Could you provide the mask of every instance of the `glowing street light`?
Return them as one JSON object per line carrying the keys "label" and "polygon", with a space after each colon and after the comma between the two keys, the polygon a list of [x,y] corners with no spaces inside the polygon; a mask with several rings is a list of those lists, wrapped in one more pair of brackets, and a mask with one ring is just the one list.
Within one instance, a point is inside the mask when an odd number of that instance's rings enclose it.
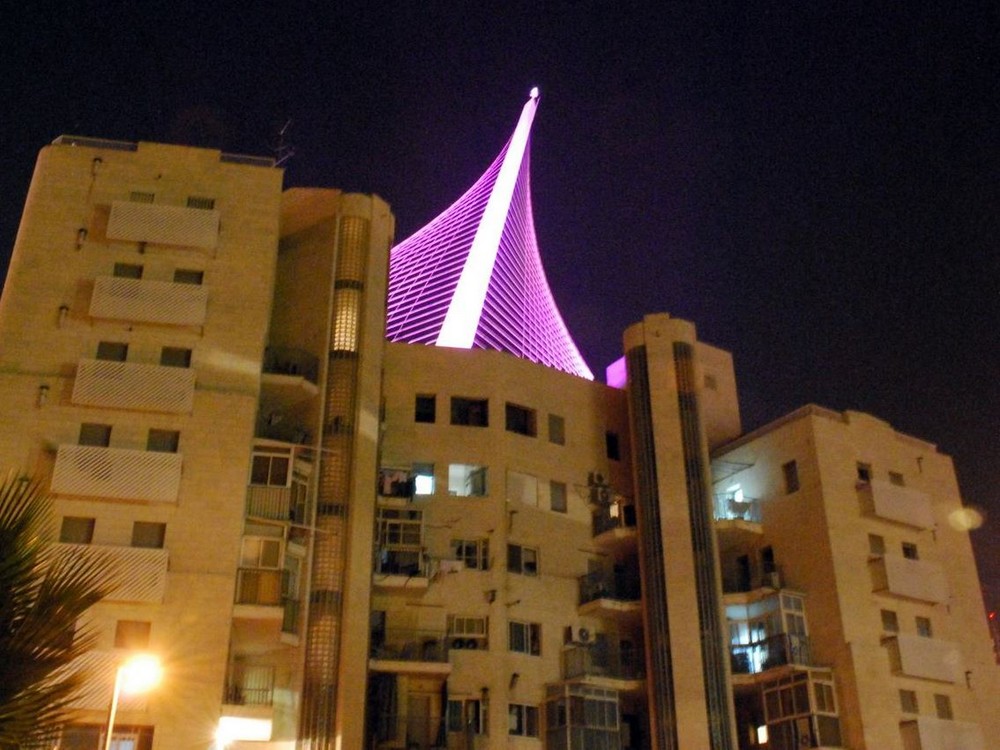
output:
{"label": "glowing street light", "polygon": [[136,654],[119,665],[116,670],[112,697],[109,714],[104,750],[111,750],[112,738],[119,699],[122,693],[133,695],[149,691],[159,683],[162,677],[162,667],[158,658],[148,654]]}

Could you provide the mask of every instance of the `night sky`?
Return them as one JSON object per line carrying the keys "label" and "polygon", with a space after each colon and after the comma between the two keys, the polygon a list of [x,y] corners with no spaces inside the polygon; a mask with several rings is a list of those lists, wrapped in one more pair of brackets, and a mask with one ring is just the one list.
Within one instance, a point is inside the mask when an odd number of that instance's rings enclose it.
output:
{"label": "night sky", "polygon": [[542,89],[531,149],[533,203],[539,242],[553,294],[586,360],[597,373],[620,354],[621,331],[646,313],[664,311],[696,322],[701,339],[734,352],[745,429],[751,429],[807,403],[870,412],[954,455],[966,502],[985,510],[986,528],[972,533],[989,604],[1000,608],[1000,496],[995,485],[1000,469],[1000,18],[996,1],[928,9],[929,3],[755,3],[709,8],[705,4],[547,3],[543,12],[530,4],[389,3],[233,4],[178,2],[39,3],[6,19],[0,38],[4,210],[0,214],[0,273],[4,272],[38,149],[61,133],[209,146],[236,153],[269,154],[284,123],[296,153],[287,164],[286,186],[328,186],[381,194],[394,208],[400,240],[441,212],[483,172],[510,135],[531,86]]}

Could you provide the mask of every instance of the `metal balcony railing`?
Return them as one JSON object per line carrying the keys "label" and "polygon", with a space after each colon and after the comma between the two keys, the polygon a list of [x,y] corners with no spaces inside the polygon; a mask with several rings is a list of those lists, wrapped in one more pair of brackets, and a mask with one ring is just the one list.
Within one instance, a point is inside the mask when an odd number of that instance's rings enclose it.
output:
{"label": "metal balcony railing", "polygon": [[602,571],[587,574],[578,578],[579,592],[579,605],[600,599],[607,599],[626,602],[637,601],[641,598],[639,574],[633,576],[619,575]]}
{"label": "metal balcony railing", "polygon": [[282,624],[282,632],[294,635],[299,633],[299,622],[301,605],[298,599],[286,598],[284,602],[284,610]]}
{"label": "metal balcony railing", "polygon": [[606,644],[597,643],[573,646],[563,651],[563,671],[564,679],[589,676],[604,677],[625,680],[639,680],[644,678],[644,659],[641,650],[637,648],[626,651]]}
{"label": "metal balcony railing", "polygon": [[371,638],[371,657],[375,659],[417,662],[448,662],[448,639],[443,631],[421,630],[390,630],[383,633],[373,632]]}
{"label": "metal balcony railing", "polygon": [[609,530],[635,528],[636,522],[635,505],[631,504],[616,503],[603,507],[592,515],[593,536],[597,536]]}
{"label": "metal balcony railing", "polygon": [[318,382],[319,359],[313,354],[305,350],[291,347],[278,347],[268,346],[265,352],[262,370],[264,374],[271,374],[300,376],[315,384]]}
{"label": "metal balcony railing", "polygon": [[83,359],[79,361],[72,396],[72,403],[89,406],[176,413],[190,413],[193,408],[196,374],[194,369],[113,361]]}
{"label": "metal balcony railing", "polygon": [[109,574],[109,590],[103,600],[111,602],[162,603],[165,593],[168,563],[168,553],[166,549],[58,543],[53,545],[56,555],[74,560],[99,559]]}
{"label": "metal balcony railing", "polygon": [[812,664],[808,637],[803,635],[781,633],[753,643],[730,645],[732,674],[756,674],[780,666],[790,665],[811,666]]}
{"label": "metal balcony railing", "polygon": [[97,277],[88,314],[94,318],[171,325],[199,326],[204,324],[207,310],[208,288],[203,285],[155,281],[118,277]]}
{"label": "metal balcony railing", "polygon": [[239,662],[230,667],[225,684],[224,703],[230,705],[261,706],[269,706],[273,704],[274,681],[275,667],[268,665],[258,665]]}
{"label": "metal balcony railing", "polygon": [[106,231],[108,239],[113,240],[212,250],[216,248],[219,233],[220,215],[218,210],[208,210],[160,204],[152,204],[123,201],[113,201]]}
{"label": "metal balcony railing", "polygon": [[240,568],[237,575],[236,604],[264,605],[269,606],[283,606],[288,598],[288,587],[290,579],[288,571],[284,570],[253,568]]}
{"label": "metal balcony railing", "polygon": [[248,516],[253,517],[302,524],[307,522],[306,506],[304,502],[293,502],[293,495],[290,487],[278,487],[258,485],[249,485],[247,492],[247,501],[246,512]]}
{"label": "metal balcony railing", "polygon": [[51,485],[52,493],[93,497],[145,500],[156,502],[176,502],[180,486],[182,459],[181,454],[77,445],[62,445],[58,450]]}
{"label": "metal balcony railing", "polygon": [[716,494],[714,500],[714,520],[741,520],[754,523],[762,523],[761,500],[748,498],[738,501],[732,493]]}

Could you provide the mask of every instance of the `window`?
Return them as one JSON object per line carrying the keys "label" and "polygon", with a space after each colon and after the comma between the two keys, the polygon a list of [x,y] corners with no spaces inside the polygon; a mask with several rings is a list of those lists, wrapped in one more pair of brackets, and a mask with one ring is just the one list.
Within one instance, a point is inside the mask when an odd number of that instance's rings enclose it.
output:
{"label": "window", "polygon": [[264,453],[255,451],[252,456],[250,485],[285,487],[289,486],[290,476],[290,451],[285,451],[270,453]]}
{"label": "window", "polygon": [[872,534],[868,534],[869,554],[876,556],[881,556],[885,554],[885,542],[883,536]]}
{"label": "window", "polygon": [[413,491],[415,496],[422,496],[433,495],[435,491],[434,465],[431,463],[413,463]]}
{"label": "window", "polygon": [[505,410],[505,430],[523,435],[533,437],[537,435],[536,413],[534,409],[510,403],[506,403]]}
{"label": "window", "polygon": [[156,452],[177,453],[179,446],[179,431],[173,430],[150,429],[148,434],[146,450]]}
{"label": "window", "polygon": [[114,263],[113,276],[121,278],[141,279],[143,272],[143,266],[138,264],[120,263]]}
{"label": "window", "polygon": [[96,356],[97,360],[124,362],[127,358],[128,346],[126,343],[118,342],[101,341],[98,345]]}
{"label": "window", "polygon": [[457,397],[451,397],[451,424],[456,425],[488,427],[488,400]]}
{"label": "window", "polygon": [[520,574],[528,576],[538,576],[538,553],[537,549],[514,544],[508,544],[507,551],[507,564],[508,572]]}
{"label": "window", "polygon": [[919,710],[916,692],[911,690],[899,690],[899,695],[901,710],[906,713],[917,714]]}
{"label": "window", "polygon": [[95,522],[95,518],[77,517],[63,517],[60,530],[59,541],[63,543],[80,544],[92,544]]}
{"label": "window", "polygon": [[138,191],[132,191],[129,198],[130,202],[143,203],[154,203],[155,195],[154,193]]}
{"label": "window", "polygon": [[538,505],[538,481],[536,477],[528,474],[508,470],[507,475],[507,499],[513,502],[517,502],[535,507]]}
{"label": "window", "polygon": [[411,508],[394,508],[382,507],[378,508],[376,545],[377,551],[376,572],[387,575],[423,576],[426,572],[426,558],[423,543],[423,511]]}
{"label": "window", "polygon": [[147,522],[135,521],[133,525],[131,544],[132,547],[146,548],[154,548],[159,549],[164,547],[166,524],[157,522]]}
{"label": "window", "polygon": [[557,512],[566,513],[568,508],[567,499],[567,488],[565,483],[552,480],[550,483],[550,510]]}
{"label": "window", "polygon": [[904,478],[902,474],[898,472],[890,471],[888,475],[890,483],[897,486],[905,486]]}
{"label": "window", "polygon": [[954,719],[950,697],[942,694],[934,694],[936,714],[939,719],[950,720]]}
{"label": "window", "polygon": [[895,611],[887,610],[881,610],[882,629],[887,632],[899,632],[899,627],[897,614]]}
{"label": "window", "polygon": [[118,620],[116,626],[114,644],[115,648],[121,648],[135,650],[146,650],[149,645],[151,623],[147,621],[140,621]]}
{"label": "window", "polygon": [[487,467],[475,465],[459,464],[449,464],[448,495],[463,497],[470,496],[487,496]]}
{"label": "window", "polygon": [[111,425],[91,423],[83,423],[80,430],[78,444],[84,446],[108,447],[110,443]]}
{"label": "window", "polygon": [[714,375],[706,373],[704,377],[704,387],[705,389],[714,391],[718,389],[717,379]]}
{"label": "window", "polygon": [[200,270],[190,269],[175,269],[173,277],[174,283],[179,283],[197,285],[203,284],[204,272]]}
{"label": "window", "polygon": [[173,347],[163,347],[161,351],[160,364],[162,366],[186,368],[190,367],[192,354],[192,350],[187,348]]}
{"label": "window", "polygon": [[548,419],[548,430],[549,442],[559,445],[565,445],[565,421],[563,417],[555,414],[549,414]]}
{"label": "window", "polygon": [[933,637],[932,620],[927,617],[917,616],[915,619],[916,631],[919,636],[930,638]]}
{"label": "window", "polygon": [[488,622],[486,617],[448,616],[448,634],[450,647],[456,649],[483,650],[488,649]]}
{"label": "window", "polygon": [[487,704],[483,701],[476,699],[467,699],[465,700],[449,700],[447,704],[447,731],[451,733],[470,733],[476,735],[484,735],[488,733],[487,714]]}
{"label": "window", "polygon": [[209,210],[214,209],[215,200],[212,198],[197,196],[189,196],[187,199],[187,207],[205,210]]}
{"label": "window", "polygon": [[797,465],[797,461],[793,460],[782,465],[782,469],[784,477],[785,487],[786,494],[791,494],[797,491],[800,487]]}
{"label": "window", "polygon": [[606,431],[606,454],[609,459],[616,460],[620,460],[620,443],[618,434],[616,432]]}
{"label": "window", "polygon": [[535,706],[509,703],[508,730],[508,734],[514,736],[539,737],[538,722],[538,708]]}
{"label": "window", "polygon": [[484,570],[489,570],[489,545],[487,539],[476,539],[472,540],[451,540],[452,558],[463,561],[467,569]]}
{"label": "window", "polygon": [[917,545],[909,542],[902,542],[902,553],[904,558],[912,560],[919,560],[919,555]]}
{"label": "window", "polygon": [[837,714],[834,685],[832,683],[816,681],[812,683],[815,700],[816,708],[817,713]]}
{"label": "window", "polygon": [[436,419],[436,395],[424,395],[418,394],[415,399],[415,422],[420,423],[435,423]]}
{"label": "window", "polygon": [[240,566],[246,568],[280,569],[281,565],[281,540],[277,538],[250,536],[244,536],[242,542]]}
{"label": "window", "polygon": [[856,466],[857,468],[857,480],[866,483],[871,481],[872,473],[872,469],[870,464],[861,462],[858,462]]}
{"label": "window", "polygon": [[537,623],[510,621],[509,626],[509,641],[508,646],[510,651],[532,655],[540,655],[541,649],[541,641],[540,637],[541,625]]}

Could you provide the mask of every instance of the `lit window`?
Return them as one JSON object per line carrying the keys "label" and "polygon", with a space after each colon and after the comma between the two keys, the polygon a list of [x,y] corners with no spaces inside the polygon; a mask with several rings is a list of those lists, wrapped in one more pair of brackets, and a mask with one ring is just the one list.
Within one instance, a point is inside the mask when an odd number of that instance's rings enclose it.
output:
{"label": "lit window", "polygon": [[424,395],[418,394],[415,399],[415,422],[420,423],[434,423],[436,420],[436,395]]}
{"label": "lit window", "polygon": [[508,572],[520,574],[528,576],[538,576],[538,553],[537,549],[514,544],[508,544],[507,551],[507,564]]}
{"label": "lit window", "polygon": [[915,619],[916,631],[919,636],[929,638],[933,637],[933,632],[931,619],[927,617],[917,616]]}
{"label": "lit window", "polygon": [[509,626],[509,651],[514,652],[540,656],[541,648],[541,641],[540,637],[541,625],[537,623],[510,621]]}
{"label": "lit window", "polygon": [[554,481],[550,481],[550,509],[556,512],[567,513],[567,487],[565,483]]}
{"label": "lit window", "polygon": [[897,613],[895,611],[887,610],[881,610],[882,629],[887,632],[898,632],[899,629]]}
{"label": "lit window", "polygon": [[507,431],[527,436],[535,436],[537,433],[536,420],[536,410],[510,403],[506,403],[505,410],[505,427]]}
{"label": "lit window", "polygon": [[448,489],[449,495],[462,497],[471,496],[487,496],[487,467],[478,465],[458,464],[450,464]]}
{"label": "lit window", "polygon": [[538,708],[535,706],[516,704],[509,704],[508,729],[508,734],[514,736],[539,737],[538,724]]}
{"label": "lit window", "polygon": [[335,308],[332,341],[332,350],[343,352],[357,352],[359,311],[361,303],[361,290],[348,287],[337,287],[335,294],[334,304]]}
{"label": "lit window", "polygon": [[431,463],[413,463],[413,491],[414,495],[421,496],[433,495],[435,491],[434,465]]}
{"label": "lit window", "polygon": [[548,428],[549,442],[559,445],[565,445],[565,421],[563,417],[551,413],[548,417]]}
{"label": "lit window", "polygon": [[488,427],[488,400],[459,397],[451,397],[451,425]]}
{"label": "lit window", "polygon": [[899,690],[899,695],[901,710],[906,713],[917,714],[919,710],[916,692],[911,690]]}
{"label": "lit window", "polygon": [[63,543],[80,544],[92,544],[95,522],[95,518],[77,517],[63,517],[59,537],[59,541]]}
{"label": "lit window", "polygon": [[954,719],[951,701],[949,696],[941,694],[934,694],[936,714],[939,719],[950,720]]}
{"label": "lit window", "polygon": [[902,545],[902,553],[904,558],[912,560],[919,560],[919,555],[917,545],[913,543],[903,542]]}
{"label": "lit window", "polygon": [[453,558],[464,562],[466,569],[487,570],[489,566],[489,552],[488,539],[476,539],[474,540],[452,540],[451,545]]}
{"label": "lit window", "polygon": [[800,488],[800,484],[797,466],[797,462],[793,460],[782,465],[782,469],[784,477],[785,487],[786,494],[791,494],[795,492]]}

